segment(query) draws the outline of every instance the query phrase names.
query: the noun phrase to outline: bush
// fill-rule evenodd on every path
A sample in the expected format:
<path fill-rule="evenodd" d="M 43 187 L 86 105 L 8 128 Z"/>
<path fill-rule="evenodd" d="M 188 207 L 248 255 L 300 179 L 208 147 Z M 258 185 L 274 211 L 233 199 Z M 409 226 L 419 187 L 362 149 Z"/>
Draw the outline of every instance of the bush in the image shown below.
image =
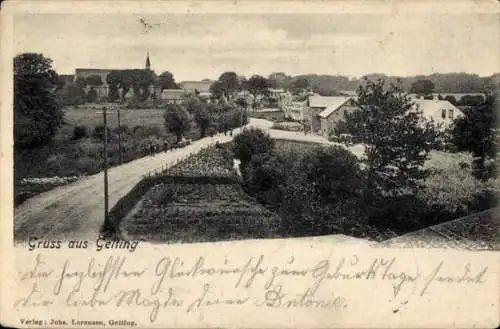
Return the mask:
<path fill-rule="evenodd" d="M 259 201 L 265 204 L 275 204 L 279 203 L 281 199 L 280 195 L 279 186 L 285 181 L 287 173 L 284 165 L 278 156 L 267 153 L 253 154 L 247 166 L 244 166 L 242 172 L 244 180 L 245 188 L 250 194 L 256 196 Z"/>
<path fill-rule="evenodd" d="M 338 146 L 330 147 L 318 147 L 313 150 L 309 157 L 305 157 L 304 170 L 315 191 L 317 198 L 325 203 L 335 203 L 358 197 L 361 187 L 361 174 L 357 157 L 349 151 L 342 147 Z"/>
<path fill-rule="evenodd" d="M 126 125 L 122 125 L 119 127 L 117 127 L 113 129 L 113 133 L 118 134 L 118 133 L 123 134 L 130 134 L 130 130 L 128 126 Z"/>
<path fill-rule="evenodd" d="M 92 136 L 99 139 L 104 140 L 105 134 L 105 129 L 104 125 L 99 125 L 94 128 L 94 130 Z M 106 127 L 106 133 L 108 137 L 108 140 L 111 136 L 111 131 L 109 127 Z"/>
<path fill-rule="evenodd" d="M 55 154 L 50 156 L 49 156 L 46 161 L 46 168 L 49 175 L 54 175 L 58 173 L 59 172 L 64 171 L 67 158 L 64 154 Z"/>
<path fill-rule="evenodd" d="M 92 87 L 88 92 L 86 98 L 88 102 L 92 103 L 97 101 L 98 95 L 95 89 Z"/>
<path fill-rule="evenodd" d="M 138 136 L 142 136 L 144 133 L 144 127 L 141 125 L 136 125 L 135 127 L 134 125 L 133 131 L 132 129 L 134 135 Z"/>
<path fill-rule="evenodd" d="M 74 140 L 78 140 L 82 138 L 89 137 L 89 131 L 88 127 L 84 126 L 75 126 L 73 131 L 73 135 L 72 139 Z"/>
<path fill-rule="evenodd" d="M 237 159 L 241 160 L 243 166 L 250 162 L 253 155 L 265 153 L 269 153 L 274 147 L 274 142 L 267 133 L 262 130 L 257 128 L 252 127 L 248 129 L 244 129 L 242 133 L 238 135 L 234 138 L 233 149 L 234 154 Z"/>

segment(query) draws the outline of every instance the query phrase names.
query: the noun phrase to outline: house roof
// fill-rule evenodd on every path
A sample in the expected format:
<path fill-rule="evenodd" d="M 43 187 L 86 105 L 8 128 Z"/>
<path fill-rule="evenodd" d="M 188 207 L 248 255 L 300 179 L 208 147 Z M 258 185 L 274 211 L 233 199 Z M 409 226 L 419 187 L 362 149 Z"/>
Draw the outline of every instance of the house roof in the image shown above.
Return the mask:
<path fill-rule="evenodd" d="M 195 89 L 201 92 L 208 92 L 210 88 L 210 87 L 213 83 L 213 81 L 183 81 L 179 83 L 183 89 L 188 90 L 195 90 Z"/>
<path fill-rule="evenodd" d="M 160 96 L 160 98 L 164 100 L 173 99 L 182 99 L 185 93 L 185 91 L 181 89 L 167 89 L 163 90 Z"/>
<path fill-rule="evenodd" d="M 415 103 L 419 108 L 424 116 L 431 116 L 437 112 L 443 109 L 451 109 L 457 111 L 457 114 L 463 112 L 448 101 L 444 100 L 431 100 L 417 99 L 413 101 L 415 102 Z"/>
<path fill-rule="evenodd" d="M 339 108 L 349 101 L 351 99 L 348 97 L 330 97 L 328 98 L 333 98 L 329 100 L 329 104 L 323 111 L 318 114 L 321 118 L 326 118 L 328 117 Z M 332 99 L 335 98 L 335 100 Z"/>
<path fill-rule="evenodd" d="M 350 97 L 338 96 L 323 96 L 315 95 L 313 96 L 309 96 L 308 101 L 309 99 L 309 107 L 322 108 L 326 108 L 331 106 L 335 106 L 337 107 L 341 105 L 346 102 L 349 98 Z"/>

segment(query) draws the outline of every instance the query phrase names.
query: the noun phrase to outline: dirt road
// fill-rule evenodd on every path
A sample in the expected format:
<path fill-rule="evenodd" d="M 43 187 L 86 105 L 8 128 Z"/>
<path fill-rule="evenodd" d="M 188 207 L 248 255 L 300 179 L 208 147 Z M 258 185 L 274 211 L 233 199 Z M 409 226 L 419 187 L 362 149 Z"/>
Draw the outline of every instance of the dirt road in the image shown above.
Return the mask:
<path fill-rule="evenodd" d="M 68 185 L 62 186 L 36 196 L 26 201 L 14 210 L 14 240 L 20 242 L 35 236 L 39 239 L 58 239 L 62 240 L 79 239 L 95 239 L 103 222 L 104 214 L 103 172 L 101 172 Z M 146 173 L 174 164 L 192 153 L 196 153 L 203 148 L 213 144 L 217 141 L 223 143 L 232 140 L 230 136 L 218 135 L 218 136 L 201 139 L 184 148 L 138 159 L 123 165 L 111 168 L 108 172 L 109 190 L 109 206 L 110 210 Z M 254 126 L 267 130 L 273 138 L 276 138 L 324 142 L 325 140 L 316 136 L 306 136 L 292 132 L 274 130 L 270 130 L 272 123 L 266 120 L 258 119 L 251 119 L 249 126 Z M 234 129 L 233 136 L 239 133 L 240 129 Z"/>

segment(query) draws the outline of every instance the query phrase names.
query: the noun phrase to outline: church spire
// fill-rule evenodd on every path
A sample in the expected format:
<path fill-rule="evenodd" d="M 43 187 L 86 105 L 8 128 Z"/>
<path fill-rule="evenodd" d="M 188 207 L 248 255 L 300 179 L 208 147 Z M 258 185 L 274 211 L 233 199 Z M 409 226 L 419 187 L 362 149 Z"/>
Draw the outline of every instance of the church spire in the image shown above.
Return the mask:
<path fill-rule="evenodd" d="M 145 68 L 146 66 L 146 70 L 150 70 L 151 66 L 149 54 L 149 50 L 147 50 L 147 54 L 146 63 Z"/>

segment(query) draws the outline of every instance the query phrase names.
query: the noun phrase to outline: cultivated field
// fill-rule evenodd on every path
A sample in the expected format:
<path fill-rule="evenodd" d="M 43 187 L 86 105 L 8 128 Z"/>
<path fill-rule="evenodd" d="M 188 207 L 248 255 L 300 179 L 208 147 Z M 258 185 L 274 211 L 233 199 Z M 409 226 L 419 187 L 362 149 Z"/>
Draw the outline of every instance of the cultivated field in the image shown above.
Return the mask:
<path fill-rule="evenodd" d="M 149 190 L 131 213 L 121 223 L 121 232 L 129 238 L 160 242 L 174 243 L 203 242 L 251 238 L 268 238 L 277 236 L 281 218 L 266 209 L 246 194 L 235 179 L 234 183 L 220 184 L 216 182 L 191 184 L 181 183 L 159 183 Z M 222 145 L 218 147 L 210 147 L 191 156 L 164 172 L 164 176 L 211 178 L 233 177 L 229 154 L 228 145 Z"/>
<path fill-rule="evenodd" d="M 164 111 L 163 109 L 120 109 L 120 117 L 121 125 L 127 125 L 130 129 L 137 125 L 149 126 L 153 126 L 157 125 L 162 126 L 164 121 L 163 117 Z M 102 111 L 98 108 L 89 107 L 85 108 L 78 107 L 80 108 L 66 108 L 64 111 L 65 115 L 64 119 L 67 124 L 71 126 L 81 125 L 85 125 L 92 127 L 103 124 L 103 118 Z M 117 111 L 115 110 L 108 110 L 108 125 L 112 128 L 118 127 Z"/>
<path fill-rule="evenodd" d="M 255 238 L 267 238 L 276 237 L 280 221 L 279 217 L 266 209 L 246 195 L 237 184 L 158 184 L 148 191 L 136 209 L 121 222 L 121 230 L 127 238 L 167 243 L 213 242 L 214 241 Z"/>

